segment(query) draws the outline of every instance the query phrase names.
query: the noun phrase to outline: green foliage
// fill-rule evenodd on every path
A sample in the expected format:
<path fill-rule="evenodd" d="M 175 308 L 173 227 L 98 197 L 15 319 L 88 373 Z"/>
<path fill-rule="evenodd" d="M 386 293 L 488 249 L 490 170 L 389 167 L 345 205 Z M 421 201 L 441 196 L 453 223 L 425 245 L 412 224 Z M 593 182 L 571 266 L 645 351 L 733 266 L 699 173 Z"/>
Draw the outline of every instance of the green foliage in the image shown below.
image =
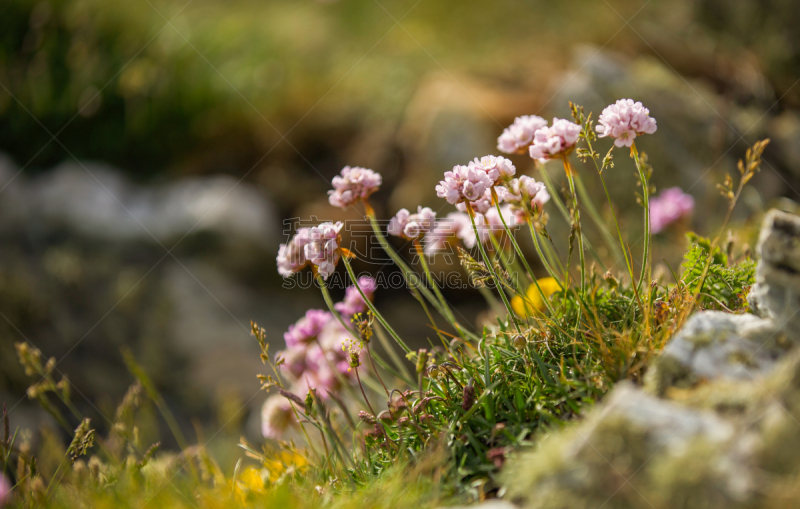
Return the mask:
<path fill-rule="evenodd" d="M 682 265 L 684 269 L 681 282 L 685 287 L 693 289 L 702 283 L 698 297 L 698 304 L 701 308 L 712 309 L 727 309 L 733 311 L 741 311 L 747 309 L 746 295 L 749 288 L 754 282 L 755 272 L 755 262 L 748 255 L 735 263 L 730 263 L 729 256 L 722 251 L 719 247 L 715 247 L 709 256 L 711 241 L 690 232 L 688 236 L 691 245 L 684 257 Z"/>

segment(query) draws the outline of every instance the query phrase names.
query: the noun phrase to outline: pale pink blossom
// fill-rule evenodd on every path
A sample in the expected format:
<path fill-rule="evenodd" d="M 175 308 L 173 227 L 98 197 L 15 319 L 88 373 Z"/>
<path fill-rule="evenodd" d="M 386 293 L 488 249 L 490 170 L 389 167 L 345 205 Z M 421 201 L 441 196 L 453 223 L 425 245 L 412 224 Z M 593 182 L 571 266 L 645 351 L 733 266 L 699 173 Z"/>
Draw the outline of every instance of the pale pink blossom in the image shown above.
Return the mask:
<path fill-rule="evenodd" d="M 308 229 L 308 240 L 304 247 L 304 254 L 306 259 L 311 263 L 317 267 L 317 271 L 325 280 L 333 272 L 340 258 L 339 241 L 339 232 L 342 227 L 342 222 L 333 223 L 327 222 Z"/>
<path fill-rule="evenodd" d="M 650 200 L 650 223 L 652 232 L 657 233 L 661 231 L 670 224 L 684 217 L 691 215 L 694 207 L 694 199 L 691 195 L 684 193 L 679 187 L 674 187 L 663 190 L 659 196 L 655 197 Z"/>
<path fill-rule="evenodd" d="M 515 153 L 524 153 L 533 141 L 534 134 L 538 129 L 547 125 L 547 121 L 541 117 L 534 115 L 516 117 L 511 126 L 507 127 L 499 138 L 497 147 L 501 152 L 510 154 Z"/>
<path fill-rule="evenodd" d="M 348 371 L 350 367 L 347 353 L 343 347 L 346 341 L 354 339 L 353 334 L 342 326 L 338 321 L 331 321 L 324 329 L 320 337 L 320 346 L 324 357 L 318 357 L 318 364 L 323 364 L 330 370 L 331 367 L 350 381 L 355 381 L 355 375 L 352 371 Z M 338 377 L 333 373 L 327 372 L 327 379 L 323 370 L 320 377 L 321 382 L 337 388 Z M 362 361 L 366 361 L 366 350 L 362 350 L 360 354 L 362 357 Z M 319 352 L 314 352 L 314 355 L 319 355 Z"/>
<path fill-rule="evenodd" d="M 337 207 L 345 208 L 367 198 L 372 194 L 378 190 L 382 182 L 382 178 L 380 174 L 366 168 L 345 166 L 341 171 L 340 176 L 337 176 L 332 179 L 333 190 L 328 191 L 330 204 Z"/>
<path fill-rule="evenodd" d="M 534 135 L 534 144 L 530 146 L 529 153 L 532 158 L 543 162 L 550 159 L 562 156 L 570 152 L 577 141 L 581 132 L 581 126 L 565 119 L 554 118 L 551 126 L 538 129 Z"/>
<path fill-rule="evenodd" d="M 489 188 L 493 185 L 493 181 L 489 177 L 485 171 L 461 165 L 456 165 L 452 171 L 444 172 L 444 179 L 436 187 L 437 196 L 444 198 L 450 203 L 454 204 L 465 201 L 471 202 L 480 199 Z"/>
<path fill-rule="evenodd" d="M 493 199 L 491 191 L 491 187 L 484 192 L 482 197 L 470 203 L 474 211 L 481 214 L 485 213 L 493 207 Z M 467 211 L 466 202 L 461 202 L 455 205 L 458 211 L 466 213 Z M 503 200 L 498 196 L 499 199 Z"/>
<path fill-rule="evenodd" d="M 294 346 L 278 352 L 276 355 L 276 360 L 280 357 L 283 361 L 279 368 L 291 375 L 294 379 L 298 379 L 308 370 L 308 350 L 309 346 L 306 344 L 295 344 Z"/>
<path fill-rule="evenodd" d="M 458 238 L 466 238 L 472 230 L 471 222 L 469 216 L 462 212 L 454 212 L 448 214 L 445 218 L 437 219 L 435 228 L 425 237 L 424 250 L 426 254 L 431 254 L 446 249 L 450 242 Z M 472 244 L 474 247 L 474 233 L 472 233 Z"/>
<path fill-rule="evenodd" d="M 279 248 L 279 252 L 276 259 L 279 274 L 284 277 L 288 277 L 302 270 L 308 263 L 304 253 L 304 247 L 308 240 L 309 228 L 300 228 L 295 236 L 286 244 L 281 244 Z"/>
<path fill-rule="evenodd" d="M 636 137 L 645 134 L 651 134 L 657 131 L 656 120 L 649 115 L 649 110 L 643 106 L 641 102 L 635 102 L 631 99 L 621 99 L 606 107 L 600 115 L 596 129 L 600 137 L 610 136 L 615 139 L 615 146 L 620 147 L 631 147 Z"/>
<path fill-rule="evenodd" d="M 296 420 L 291 404 L 283 395 L 275 394 L 268 398 L 263 404 L 261 413 L 262 429 L 262 435 L 266 438 L 277 440 L 282 438 L 287 428 L 293 424 Z"/>
<path fill-rule="evenodd" d="M 345 297 L 343 301 L 335 304 L 334 309 L 345 316 L 351 316 L 357 313 L 362 313 L 367 310 L 367 306 L 356 286 L 351 286 L 346 289 Z M 377 284 L 373 277 L 363 276 L 358 279 L 358 285 L 361 289 L 368 299 L 372 300 Z"/>
<path fill-rule="evenodd" d="M 475 158 L 468 166 L 474 169 L 480 170 L 485 172 L 493 184 L 497 184 L 500 180 L 505 180 L 514 176 L 516 169 L 509 159 L 499 156 L 487 155 L 479 159 Z"/>
<path fill-rule="evenodd" d="M 287 347 L 293 348 L 311 343 L 315 341 L 325 325 L 333 318 L 330 312 L 316 309 L 310 309 L 294 324 L 289 326 L 288 332 L 284 333 L 284 337 Z"/>
<path fill-rule="evenodd" d="M 392 235 L 399 236 L 409 240 L 418 238 L 426 234 L 433 229 L 435 221 L 436 214 L 431 208 L 418 206 L 417 213 L 412 214 L 405 208 L 399 210 L 397 214 L 391 219 L 388 228 L 388 233 Z"/>
<path fill-rule="evenodd" d="M 550 196 L 545 185 L 531 177 L 524 175 L 517 179 L 513 179 L 507 182 L 506 186 L 497 188 L 498 195 L 504 201 L 510 204 L 516 209 L 525 208 L 525 204 L 530 203 L 530 208 L 537 211 L 541 211 L 545 203 L 549 202 Z"/>

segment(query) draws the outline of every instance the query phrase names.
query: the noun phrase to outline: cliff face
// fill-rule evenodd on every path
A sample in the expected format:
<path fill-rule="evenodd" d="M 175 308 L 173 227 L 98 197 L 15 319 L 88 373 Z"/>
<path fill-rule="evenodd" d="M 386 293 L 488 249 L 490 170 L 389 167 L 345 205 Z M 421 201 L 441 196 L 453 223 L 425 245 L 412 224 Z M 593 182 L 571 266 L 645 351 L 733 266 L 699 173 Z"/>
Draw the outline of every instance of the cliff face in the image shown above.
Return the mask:
<path fill-rule="evenodd" d="M 737 315 L 714 311 L 698 312 L 674 335 L 649 373 L 645 387 L 620 383 L 583 422 L 571 425 L 545 439 L 535 451 L 523 453 L 505 469 L 507 497 L 527 508 L 646 507 L 663 508 L 793 507 L 800 504 L 800 360 L 800 349 L 795 348 L 800 340 L 800 217 L 773 210 L 765 218 L 758 245 L 759 264 L 749 301 L 754 314 Z"/>

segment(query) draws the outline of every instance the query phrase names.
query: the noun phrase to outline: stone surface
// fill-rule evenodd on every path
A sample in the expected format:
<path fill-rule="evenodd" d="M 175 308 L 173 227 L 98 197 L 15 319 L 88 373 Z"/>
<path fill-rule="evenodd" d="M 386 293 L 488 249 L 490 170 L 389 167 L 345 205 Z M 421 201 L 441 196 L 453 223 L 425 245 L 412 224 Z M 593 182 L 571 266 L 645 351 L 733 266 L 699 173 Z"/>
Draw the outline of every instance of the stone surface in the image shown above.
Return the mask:
<path fill-rule="evenodd" d="M 625 382 L 618 384 L 585 420 L 547 438 L 537 451 L 525 453 L 508 463 L 505 472 L 507 497 L 527 508 L 618 507 L 789 507 L 800 498 L 796 483 L 800 462 L 796 452 L 800 444 L 800 350 L 792 348 L 800 338 L 798 317 L 800 285 L 800 217 L 772 210 L 765 218 L 758 245 L 759 263 L 750 304 L 760 315 L 702 311 L 694 314 L 670 341 L 648 375 L 648 390 Z"/>

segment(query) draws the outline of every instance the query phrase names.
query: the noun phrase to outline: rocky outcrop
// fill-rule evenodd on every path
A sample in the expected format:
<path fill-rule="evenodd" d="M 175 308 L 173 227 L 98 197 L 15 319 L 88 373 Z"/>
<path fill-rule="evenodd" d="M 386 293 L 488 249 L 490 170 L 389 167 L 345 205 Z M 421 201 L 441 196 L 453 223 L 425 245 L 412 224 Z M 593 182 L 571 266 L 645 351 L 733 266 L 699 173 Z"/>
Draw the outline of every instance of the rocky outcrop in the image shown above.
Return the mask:
<path fill-rule="evenodd" d="M 793 349 L 800 337 L 800 217 L 773 210 L 765 218 L 758 244 L 759 263 L 749 301 L 755 314 L 737 315 L 715 311 L 699 311 L 674 335 L 649 373 L 645 388 L 621 382 L 585 420 L 546 439 L 537 451 L 524 453 L 509 463 L 505 472 L 507 498 L 529 508 L 621 507 L 792 507 L 799 504 L 800 457 L 796 454 L 800 438 L 800 349 Z"/>

